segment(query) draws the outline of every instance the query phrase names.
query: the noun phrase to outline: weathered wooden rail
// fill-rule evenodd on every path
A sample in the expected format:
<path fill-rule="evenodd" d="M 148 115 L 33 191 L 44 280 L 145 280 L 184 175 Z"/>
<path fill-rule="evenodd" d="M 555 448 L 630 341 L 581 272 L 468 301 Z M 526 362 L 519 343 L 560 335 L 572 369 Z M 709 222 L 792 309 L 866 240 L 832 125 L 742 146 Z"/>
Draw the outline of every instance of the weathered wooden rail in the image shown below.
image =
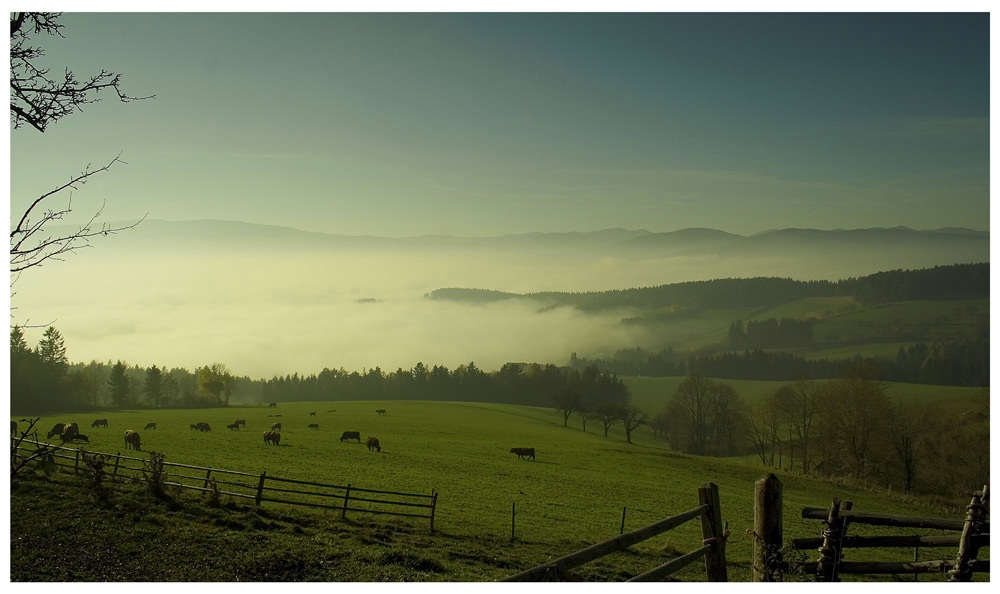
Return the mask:
<path fill-rule="evenodd" d="M 162 485 L 252 501 L 257 507 L 266 502 L 339 511 L 343 519 L 350 512 L 428 519 L 433 532 L 438 493 L 433 492 L 429 495 L 359 488 L 350 484 L 345 486 L 270 476 L 265 472 L 258 474 L 175 463 L 163 461 L 166 477 Z M 118 454 L 101 454 L 107 457 L 107 474 L 111 481 L 145 481 L 147 458 Z M 51 455 L 57 468 L 69 474 L 79 474 L 83 471 L 82 454 L 84 450 L 25 439 L 15 445 L 30 453 L 29 447 L 54 447 Z"/>
<path fill-rule="evenodd" d="M 627 581 L 659 581 L 700 559 L 705 558 L 706 575 L 709 581 L 726 582 L 727 578 L 725 546 L 728 533 L 721 519 L 718 486 L 709 482 L 698 489 L 700 505 L 692 509 L 537 566 L 502 580 L 506 582 L 531 581 L 555 581 L 576 580 L 570 570 L 668 531 L 694 519 L 701 519 L 703 539 L 699 548 L 632 578 Z"/>
<path fill-rule="evenodd" d="M 974 572 L 989 573 L 989 560 L 977 558 L 981 549 L 989 546 L 988 486 L 973 494 L 964 520 L 865 513 L 853 510 L 852 502 L 835 498 L 830 508 L 805 508 L 800 512 L 803 519 L 822 520 L 826 525 L 820 537 L 792 539 L 791 546 L 797 550 L 816 550 L 820 558 L 800 565 L 801 570 L 814 576 L 815 581 L 830 582 L 840 581 L 840 575 L 855 574 L 912 574 L 929 573 L 948 574 L 948 581 L 971 581 Z M 772 474 L 757 482 L 755 512 L 753 581 L 778 581 L 787 567 L 781 558 L 781 482 Z M 914 548 L 914 561 L 843 561 L 844 548 Z M 850 536 L 846 533 L 852 524 L 952 531 L 959 534 Z M 917 561 L 917 551 L 921 548 L 942 548 L 958 547 L 955 558 Z"/>

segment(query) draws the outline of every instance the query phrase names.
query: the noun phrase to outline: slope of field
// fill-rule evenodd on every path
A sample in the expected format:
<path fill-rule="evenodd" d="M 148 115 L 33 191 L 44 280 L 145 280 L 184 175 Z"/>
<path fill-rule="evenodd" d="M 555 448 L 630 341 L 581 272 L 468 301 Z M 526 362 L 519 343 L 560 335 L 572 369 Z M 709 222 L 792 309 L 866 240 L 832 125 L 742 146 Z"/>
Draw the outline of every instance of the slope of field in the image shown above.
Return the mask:
<path fill-rule="evenodd" d="M 961 407 L 983 388 L 942 386 L 893 382 L 885 382 L 889 397 L 910 404 L 917 405 L 940 404 L 944 406 Z M 635 404 L 652 415 L 664 408 L 685 378 L 681 377 L 626 377 L 621 378 L 629 389 Z M 790 383 L 785 381 L 766 381 L 719 379 L 715 381 L 731 385 L 748 406 L 754 406 L 781 387 Z"/>
<path fill-rule="evenodd" d="M 306 480 L 386 490 L 440 494 L 435 526 L 442 535 L 433 545 L 455 552 L 469 546 L 469 539 L 484 538 L 502 542 L 510 536 L 512 504 L 516 504 L 516 548 L 524 544 L 525 558 L 508 550 L 504 569 L 448 570 L 420 578 L 437 580 L 496 579 L 618 534 L 624 507 L 626 511 L 626 531 L 697 506 L 697 486 L 712 481 L 720 486 L 723 515 L 734 535 L 728 549 L 732 580 L 748 580 L 751 543 L 744 533 L 753 526 L 753 484 L 766 470 L 745 459 L 728 460 L 672 454 L 645 429 L 634 434 L 635 445 L 626 443 L 619 431 L 604 437 L 593 421 L 585 433 L 575 421 L 563 428 L 561 414 L 551 409 L 474 403 L 398 402 L 282 403 L 277 408 L 253 407 L 217 409 L 110 412 L 100 416 L 109 418 L 110 429 L 89 428 L 94 415 L 69 415 L 43 420 L 43 433 L 56 421 L 78 422 L 91 441 L 85 449 L 102 452 L 123 451 L 123 432 L 129 428 L 141 429 L 144 451 L 164 452 L 167 461 Z M 798 518 L 801 506 L 826 506 L 834 496 L 850 496 L 858 510 L 911 515 L 940 515 L 917 502 L 789 474 L 780 476 L 785 482 L 785 538 L 817 536 L 822 525 Z M 635 547 L 635 554 L 654 560 L 676 551 L 687 552 L 700 546 L 700 526 L 690 523 Z M 339 442 L 344 429 L 381 437 L 383 453 L 368 452 L 363 444 Z M 281 447 L 265 446 L 260 433 L 275 421 L 283 422 Z M 536 447 L 537 461 L 521 461 L 507 451 L 513 446 Z M 207 434 L 189 429 L 190 424 L 201 421 L 209 422 L 214 430 Z M 236 417 L 247 419 L 247 431 L 225 430 Z M 704 579 L 699 569 L 688 569 L 684 579 Z M 11 537 L 32 524 L 21 517 Z M 408 531 L 418 531 L 426 524 L 410 521 Z M 157 430 L 142 431 L 146 423 L 156 421 Z M 319 431 L 306 428 L 311 422 L 319 422 Z M 376 415 L 375 408 L 387 409 L 388 415 Z M 337 514 L 320 514 L 327 523 Z M 36 521 L 54 522 L 43 515 Z M 287 514 L 290 508 L 273 505 Z"/>

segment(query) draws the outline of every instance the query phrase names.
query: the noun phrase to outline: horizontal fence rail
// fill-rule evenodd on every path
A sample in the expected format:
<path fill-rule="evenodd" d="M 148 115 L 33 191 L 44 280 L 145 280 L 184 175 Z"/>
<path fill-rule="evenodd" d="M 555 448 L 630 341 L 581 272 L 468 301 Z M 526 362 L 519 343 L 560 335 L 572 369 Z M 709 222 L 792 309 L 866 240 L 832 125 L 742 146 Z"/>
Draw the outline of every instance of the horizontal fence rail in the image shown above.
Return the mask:
<path fill-rule="evenodd" d="M 725 556 L 725 536 L 720 514 L 718 489 L 716 485 L 709 483 L 699 489 L 700 506 L 596 544 L 503 579 L 504 582 L 554 581 L 567 576 L 566 572 L 604 556 L 622 550 L 675 528 L 689 521 L 701 518 L 705 540 L 700 548 L 634 577 L 628 581 L 654 581 L 661 580 L 695 561 L 704 558 L 709 579 L 713 581 L 726 581 Z"/>
<path fill-rule="evenodd" d="M 838 574 L 915 574 L 919 573 L 940 574 L 952 571 L 957 567 L 953 560 L 932 560 L 934 561 L 910 562 L 855 562 L 841 561 L 838 565 Z M 975 572 L 990 573 L 989 560 L 977 560 L 974 565 Z M 816 573 L 818 566 L 818 562 L 807 562 L 800 565 L 803 570 L 810 573 Z"/>
<path fill-rule="evenodd" d="M 965 521 L 956 519 L 901 516 L 868 513 L 841 510 L 839 516 L 850 523 L 883 526 L 949 530 L 962 531 Z M 829 513 L 829 508 L 815 508 L 809 507 L 802 509 L 801 516 L 804 519 L 826 520 Z"/>
<path fill-rule="evenodd" d="M 803 508 L 801 514 L 803 518 L 823 521 L 826 525 L 821 538 L 793 539 L 792 547 L 799 550 L 812 549 L 819 551 L 821 557 L 816 561 L 802 564 L 801 569 L 816 576 L 817 581 L 836 582 L 841 574 L 910 574 L 933 573 L 946 575 L 951 582 L 971 581 L 973 573 L 990 573 L 990 560 L 978 558 L 981 549 L 989 546 L 988 498 L 989 490 L 988 485 L 973 494 L 964 520 L 890 515 L 858 512 L 852 509 L 852 502 L 846 500 L 842 508 L 840 498 L 834 498 L 831 508 Z M 842 553 L 844 548 L 874 548 L 914 548 L 914 561 L 842 561 Z M 929 535 L 846 536 L 846 532 L 852 524 L 909 528 L 947 530 L 958 534 Z M 956 547 L 957 558 L 923 561 L 917 561 L 917 550 L 924 548 Z"/>
<path fill-rule="evenodd" d="M 169 462 L 163 461 L 164 485 L 173 487 L 249 500 L 258 506 L 265 502 L 340 511 L 342 519 L 349 512 L 427 519 L 433 532 L 438 493 L 433 492 L 429 495 L 360 488 L 349 484 L 344 486 L 270 476 L 265 472 L 257 474 Z M 51 455 L 56 467 L 70 474 L 78 474 L 83 471 L 81 458 L 83 450 L 24 438 L 18 445 L 18 454 L 23 458 L 36 453 L 29 448 L 52 448 Z M 144 481 L 149 470 L 145 467 L 148 459 L 126 455 L 89 452 L 107 457 L 107 472 L 110 480 L 127 481 Z"/>

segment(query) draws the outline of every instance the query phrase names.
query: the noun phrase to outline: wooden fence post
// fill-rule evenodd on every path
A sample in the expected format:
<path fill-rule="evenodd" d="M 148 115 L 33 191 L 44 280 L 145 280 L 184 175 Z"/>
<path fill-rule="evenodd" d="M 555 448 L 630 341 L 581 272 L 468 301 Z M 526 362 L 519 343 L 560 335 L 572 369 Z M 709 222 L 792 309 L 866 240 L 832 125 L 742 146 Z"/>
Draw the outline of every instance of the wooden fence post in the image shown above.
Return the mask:
<path fill-rule="evenodd" d="M 79 474 L 79 467 L 81 456 L 81 450 L 77 449 L 76 451 L 74 469 L 74 473 L 72 474 L 76 475 Z"/>
<path fill-rule="evenodd" d="M 826 522 L 827 526 L 822 533 L 823 543 L 819 549 L 820 555 L 817 566 L 817 580 L 823 582 L 832 582 L 839 581 L 838 574 L 838 566 L 841 560 L 841 548 L 846 527 L 846 522 L 840 513 L 841 503 L 840 498 L 834 497 Z M 852 502 L 847 501 L 844 509 L 849 510 Z"/>
<path fill-rule="evenodd" d="M 259 480 L 258 486 L 255 498 L 255 503 L 258 508 L 261 505 L 266 474 L 266 471 L 261 473 Z"/>
<path fill-rule="evenodd" d="M 627 507 L 623 506 L 622 519 L 621 518 L 620 535 L 624 534 L 624 530 L 626 515 L 626 511 Z"/>
<path fill-rule="evenodd" d="M 210 477 L 212 470 L 208 469 L 206 473 L 204 484 L 204 488 L 208 490 L 210 482 Z"/>
<path fill-rule="evenodd" d="M 983 491 L 974 493 L 967 508 L 967 514 L 961 537 L 955 566 L 949 577 L 949 582 L 966 582 L 971 581 L 973 572 L 973 565 L 978 553 L 979 545 L 972 542 L 972 536 L 980 532 L 982 522 L 986 519 L 986 511 L 984 502 L 988 497 L 988 485 L 983 487 Z"/>
<path fill-rule="evenodd" d="M 783 518 L 782 483 L 776 475 L 771 473 L 755 483 L 754 517 L 752 561 L 752 582 L 781 581 L 781 577 L 783 560 L 781 554 L 783 543 Z"/>
<path fill-rule="evenodd" d="M 120 452 L 116 454 L 115 463 L 112 475 L 112 479 L 115 479 L 117 477 L 117 473 L 119 465 L 121 454 Z"/>
<path fill-rule="evenodd" d="M 511 527 L 511 541 L 515 540 L 515 528 L 516 506 L 516 502 L 512 501 Z"/>
<path fill-rule="evenodd" d="M 342 512 L 342 519 L 346 519 L 346 512 L 347 510 L 350 491 L 351 487 L 349 483 L 346 487 Z"/>
<path fill-rule="evenodd" d="M 432 498 L 430 516 L 430 531 L 434 533 L 434 521 L 436 509 L 436 505 L 438 494 L 436 491 L 432 490 Z"/>
<path fill-rule="evenodd" d="M 699 499 L 701 504 L 709 506 L 702 514 L 703 545 L 711 545 L 711 549 L 705 553 L 706 576 L 708 581 L 719 582 L 728 582 L 725 553 L 725 547 L 728 531 L 724 528 L 721 516 L 720 500 L 718 486 L 713 483 L 708 483 L 699 488 Z"/>

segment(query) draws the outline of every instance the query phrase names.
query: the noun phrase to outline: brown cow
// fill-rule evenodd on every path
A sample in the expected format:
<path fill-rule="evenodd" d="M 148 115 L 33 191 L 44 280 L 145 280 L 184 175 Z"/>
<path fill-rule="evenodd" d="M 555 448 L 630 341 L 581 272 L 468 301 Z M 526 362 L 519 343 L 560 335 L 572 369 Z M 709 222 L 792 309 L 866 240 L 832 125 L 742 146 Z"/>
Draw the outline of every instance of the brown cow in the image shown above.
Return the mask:
<path fill-rule="evenodd" d="M 240 426 L 238 423 L 228 424 L 227 427 L 228 429 L 233 430 L 239 431 L 240 430 Z"/>
<path fill-rule="evenodd" d="M 378 438 L 373 436 L 368 436 L 366 444 L 369 450 L 369 451 L 376 450 L 380 453 L 381 451 L 380 443 Z"/>
<path fill-rule="evenodd" d="M 147 430 L 155 430 L 156 428 L 156 423 L 154 422 L 149 422 L 151 423 L 147 423 L 144 429 Z"/>
<path fill-rule="evenodd" d="M 280 445 L 280 433 L 272 431 L 264 431 L 263 434 L 264 443 L 268 445 Z"/>
<path fill-rule="evenodd" d="M 92 422 L 92 428 L 101 427 L 108 428 L 109 424 L 107 419 L 97 419 Z"/>
<path fill-rule="evenodd" d="M 273 423 L 271 427 L 271 431 L 281 431 L 282 427 L 281 422 L 275 422 L 277 423 Z"/>
<path fill-rule="evenodd" d="M 237 419 L 235 422 L 235 424 L 242 426 L 244 429 L 246 425 L 246 421 L 243 419 Z"/>
<path fill-rule="evenodd" d="M 51 439 L 54 436 L 58 436 L 62 434 L 67 424 L 65 423 L 56 423 L 51 430 L 47 433 L 47 439 Z"/>
<path fill-rule="evenodd" d="M 356 439 L 360 443 L 360 431 L 344 431 L 340 439 L 343 442 L 348 441 L 351 439 Z"/>
<path fill-rule="evenodd" d="M 126 431 L 124 437 L 126 449 L 133 449 L 137 451 L 141 451 L 140 443 L 141 441 L 139 433 L 131 429 Z"/>
<path fill-rule="evenodd" d="M 308 427 L 310 429 L 318 430 L 319 428 L 319 424 L 317 423 L 311 423 L 313 424 L 309 424 Z"/>
<path fill-rule="evenodd" d="M 74 436 L 79 433 L 78 424 L 76 423 L 57 423 L 49 433 L 46 438 L 50 438 L 54 436 L 59 436 L 62 441 L 65 442 L 71 441 Z"/>
<path fill-rule="evenodd" d="M 387 413 L 386 409 L 377 409 L 376 412 L 377 414 L 382 415 L 386 415 Z"/>

